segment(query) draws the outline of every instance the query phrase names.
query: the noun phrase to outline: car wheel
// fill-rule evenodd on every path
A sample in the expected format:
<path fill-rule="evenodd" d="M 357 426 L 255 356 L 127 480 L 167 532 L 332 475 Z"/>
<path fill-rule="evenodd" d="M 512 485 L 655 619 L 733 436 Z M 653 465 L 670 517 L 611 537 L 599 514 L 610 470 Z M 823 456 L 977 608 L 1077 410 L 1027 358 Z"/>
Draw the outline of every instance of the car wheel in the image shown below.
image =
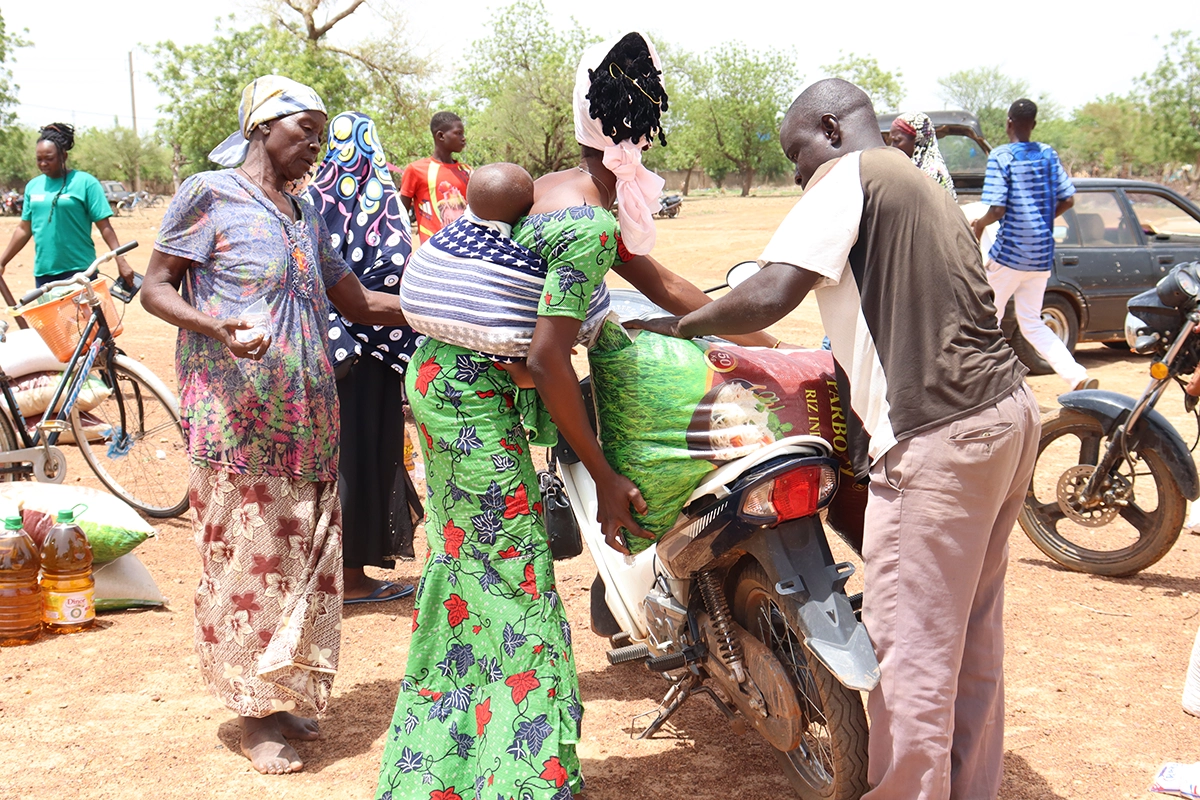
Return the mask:
<path fill-rule="evenodd" d="M 1072 304 L 1066 299 L 1060 295 L 1045 295 L 1042 312 L 1042 320 L 1066 346 L 1069 352 L 1074 352 L 1078 340 L 1079 328 L 1079 321 L 1078 316 Z"/>

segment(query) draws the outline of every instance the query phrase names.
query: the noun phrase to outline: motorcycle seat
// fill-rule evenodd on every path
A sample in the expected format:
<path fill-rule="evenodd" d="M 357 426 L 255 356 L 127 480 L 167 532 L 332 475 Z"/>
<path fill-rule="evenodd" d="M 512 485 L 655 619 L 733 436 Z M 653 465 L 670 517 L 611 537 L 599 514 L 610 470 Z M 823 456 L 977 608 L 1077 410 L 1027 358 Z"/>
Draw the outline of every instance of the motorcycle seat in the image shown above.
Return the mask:
<path fill-rule="evenodd" d="M 718 500 L 730 495 L 727 485 L 750 469 L 776 456 L 793 454 L 815 456 L 828 456 L 832 454 L 832 448 L 828 442 L 821 437 L 810 435 L 797 435 L 780 439 L 744 457 L 731 461 L 716 469 L 698 486 L 685 503 L 685 507 L 700 498 L 711 495 Z"/>

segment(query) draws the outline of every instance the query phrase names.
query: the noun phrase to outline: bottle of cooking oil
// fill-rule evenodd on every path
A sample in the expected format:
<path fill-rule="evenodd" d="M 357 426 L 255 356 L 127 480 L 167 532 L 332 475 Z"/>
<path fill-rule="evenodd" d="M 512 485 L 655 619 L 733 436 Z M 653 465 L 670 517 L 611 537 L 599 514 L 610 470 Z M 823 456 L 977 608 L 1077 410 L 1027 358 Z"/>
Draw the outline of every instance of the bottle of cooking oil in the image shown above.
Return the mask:
<path fill-rule="evenodd" d="M 0 646 L 19 645 L 34 641 L 40 634 L 42 623 L 42 598 L 38 580 L 39 556 L 33 541 L 23 529 L 22 519 L 18 514 L 4 518 L 4 529 L 0 534 Z"/>
<path fill-rule="evenodd" d="M 93 553 L 85 535 L 75 521 L 74 508 L 58 512 L 55 524 L 46 535 L 41 552 L 41 584 L 43 603 L 43 622 L 48 633 L 73 633 L 92 626 L 95 620 L 94 581 L 92 574 Z"/>

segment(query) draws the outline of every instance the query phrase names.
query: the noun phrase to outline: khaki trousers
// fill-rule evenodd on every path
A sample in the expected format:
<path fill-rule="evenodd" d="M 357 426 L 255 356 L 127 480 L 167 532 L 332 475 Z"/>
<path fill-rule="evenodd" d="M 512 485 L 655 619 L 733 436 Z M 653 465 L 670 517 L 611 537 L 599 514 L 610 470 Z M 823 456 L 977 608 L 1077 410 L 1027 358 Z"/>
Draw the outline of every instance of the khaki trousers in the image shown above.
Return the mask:
<path fill-rule="evenodd" d="M 897 444 L 872 467 L 864 535 L 865 590 L 863 618 L 881 665 L 881 682 L 867 700 L 871 720 L 868 778 L 872 788 L 863 800 L 995 800 L 1000 786 L 1003 757 L 1003 587 L 1008 555 L 1008 538 L 1030 482 L 1040 433 L 1039 410 L 1032 392 L 1025 384 L 995 405 Z"/>

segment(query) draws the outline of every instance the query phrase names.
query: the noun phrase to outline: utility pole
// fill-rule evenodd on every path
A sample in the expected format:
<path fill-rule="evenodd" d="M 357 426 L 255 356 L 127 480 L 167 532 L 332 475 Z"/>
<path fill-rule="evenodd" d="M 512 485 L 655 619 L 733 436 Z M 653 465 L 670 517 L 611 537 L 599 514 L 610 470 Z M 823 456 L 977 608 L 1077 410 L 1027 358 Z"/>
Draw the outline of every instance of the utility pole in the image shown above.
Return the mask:
<path fill-rule="evenodd" d="M 134 84 L 134 73 L 133 66 L 132 51 L 128 51 L 128 56 L 132 125 L 132 129 L 138 149 L 138 153 L 134 165 L 134 191 L 138 192 L 142 191 L 140 169 L 140 159 L 141 153 L 140 140 L 137 133 L 136 108 Z"/>

